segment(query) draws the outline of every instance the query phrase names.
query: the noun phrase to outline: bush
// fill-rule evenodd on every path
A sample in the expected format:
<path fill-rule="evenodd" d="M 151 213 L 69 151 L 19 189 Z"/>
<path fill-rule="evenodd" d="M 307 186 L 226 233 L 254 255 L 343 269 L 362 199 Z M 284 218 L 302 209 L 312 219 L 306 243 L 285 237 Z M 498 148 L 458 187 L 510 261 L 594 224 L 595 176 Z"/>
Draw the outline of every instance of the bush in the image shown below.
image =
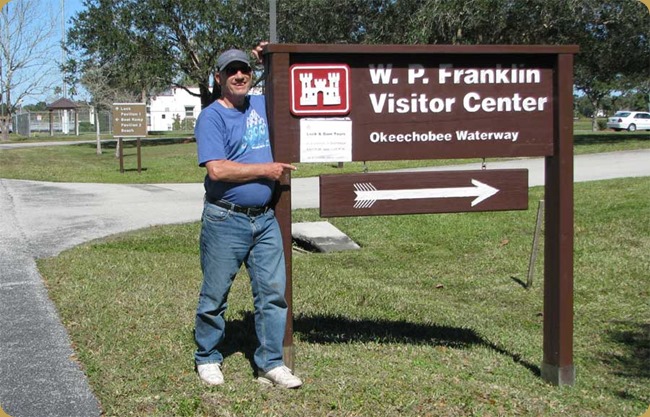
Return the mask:
<path fill-rule="evenodd" d="M 195 122 L 195 118 L 191 117 L 187 117 L 182 121 L 181 130 L 192 131 L 194 130 Z"/>
<path fill-rule="evenodd" d="M 607 128 L 607 119 L 598 119 L 597 122 L 598 130 L 601 131 L 608 129 Z"/>
<path fill-rule="evenodd" d="M 194 129 L 195 119 L 191 117 L 186 117 L 185 119 L 181 119 L 181 115 L 177 114 L 173 117 L 172 131 L 189 131 Z"/>
<path fill-rule="evenodd" d="M 82 133 L 95 132 L 95 126 L 89 122 L 83 121 L 81 122 L 79 122 L 79 132 Z"/>

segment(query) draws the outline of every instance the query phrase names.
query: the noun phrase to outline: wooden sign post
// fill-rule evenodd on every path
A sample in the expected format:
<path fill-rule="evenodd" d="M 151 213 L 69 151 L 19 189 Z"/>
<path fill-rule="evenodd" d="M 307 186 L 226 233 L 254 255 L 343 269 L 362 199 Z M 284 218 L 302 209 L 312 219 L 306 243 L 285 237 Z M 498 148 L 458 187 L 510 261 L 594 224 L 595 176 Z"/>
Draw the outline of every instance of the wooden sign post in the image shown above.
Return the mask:
<path fill-rule="evenodd" d="M 137 172 L 141 173 L 141 143 L 140 138 L 147 136 L 146 107 L 146 103 L 113 103 L 112 115 L 113 121 L 113 136 L 118 138 L 120 172 L 124 174 L 123 144 L 122 139 L 126 137 L 135 137 L 137 150 Z"/>
<path fill-rule="evenodd" d="M 578 46 L 337 45 L 309 45 L 271 44 L 266 47 L 267 97 L 271 139 L 275 160 L 285 162 L 332 162 L 450 158 L 520 157 L 545 157 L 546 180 L 545 185 L 546 218 L 544 314 L 542 378 L 556 385 L 572 385 L 575 380 L 573 357 L 573 56 L 578 50 Z M 407 174 L 362 174 L 321 177 L 321 215 L 326 216 L 363 215 L 525 209 L 527 205 L 527 170 L 485 170 L 447 173 Z M 287 173 L 280 181 L 281 190 L 276 210 L 284 240 L 287 274 L 288 323 L 284 343 L 285 363 L 293 367 L 291 220 L 291 177 Z"/>

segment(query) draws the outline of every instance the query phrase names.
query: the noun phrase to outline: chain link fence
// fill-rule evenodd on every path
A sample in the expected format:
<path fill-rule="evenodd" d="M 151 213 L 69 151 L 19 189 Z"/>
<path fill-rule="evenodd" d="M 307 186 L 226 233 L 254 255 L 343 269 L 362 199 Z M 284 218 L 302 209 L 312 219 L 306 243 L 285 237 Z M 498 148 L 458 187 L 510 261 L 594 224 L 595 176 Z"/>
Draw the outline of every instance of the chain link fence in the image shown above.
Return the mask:
<path fill-rule="evenodd" d="M 13 116 L 14 131 L 18 134 L 26 137 L 49 136 L 51 130 L 55 136 L 66 135 L 77 135 L 75 124 L 75 112 L 71 110 L 55 110 L 51 112 L 47 111 L 22 112 Z M 148 129 L 151 134 L 155 131 L 170 131 L 189 132 L 193 131 L 196 118 L 178 114 L 162 114 L 165 112 L 147 112 L 147 119 Z M 78 134 L 96 133 L 94 112 L 92 108 L 82 108 L 77 110 Z M 113 131 L 111 110 L 98 111 L 99 131 L 101 135 L 111 135 Z M 51 129 L 50 126 L 50 116 L 51 118 Z"/>
<path fill-rule="evenodd" d="M 14 122 L 15 130 L 19 135 L 28 137 L 50 135 L 50 132 L 57 136 L 62 135 L 75 135 L 77 131 L 75 124 L 75 111 L 69 110 L 55 110 L 51 112 L 47 111 L 25 112 L 20 113 L 14 116 Z M 80 134 L 96 132 L 94 113 L 92 109 L 88 108 L 83 108 L 76 111 L 76 122 L 78 126 L 78 133 Z M 110 134 L 112 131 L 111 116 L 111 111 L 100 111 L 98 114 L 100 134 Z"/>

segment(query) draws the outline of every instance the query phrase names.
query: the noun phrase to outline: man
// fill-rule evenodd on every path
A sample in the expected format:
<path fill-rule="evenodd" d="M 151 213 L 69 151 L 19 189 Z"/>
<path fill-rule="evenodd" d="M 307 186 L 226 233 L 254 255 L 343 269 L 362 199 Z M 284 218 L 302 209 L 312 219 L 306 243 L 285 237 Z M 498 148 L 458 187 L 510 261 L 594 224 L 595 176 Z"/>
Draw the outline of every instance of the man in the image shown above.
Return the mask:
<path fill-rule="evenodd" d="M 284 297 L 286 277 L 282 238 L 271 204 L 275 183 L 286 171 L 296 169 L 290 164 L 274 162 L 271 152 L 264 96 L 248 96 L 252 81 L 252 71 L 247 53 L 232 48 L 217 58 L 218 71 L 213 81 L 221 88 L 221 97 L 201 112 L 195 128 L 199 164 L 207 169 L 204 185 L 206 190 L 200 241 L 200 253 L 203 281 L 197 309 L 195 325 L 195 339 L 197 346 L 195 361 L 200 379 L 211 385 L 224 384 L 222 369 L 223 356 L 216 347 L 224 340 L 225 322 L 224 317 L 229 289 L 243 262 L 249 273 L 254 301 L 254 316 L 258 345 L 253 359 L 257 367 L 258 381 L 286 388 L 298 388 L 303 382 L 285 366 L 282 359 L 282 343 L 286 325 L 287 305 Z M 253 51 L 256 56 L 260 56 L 262 44 Z"/>

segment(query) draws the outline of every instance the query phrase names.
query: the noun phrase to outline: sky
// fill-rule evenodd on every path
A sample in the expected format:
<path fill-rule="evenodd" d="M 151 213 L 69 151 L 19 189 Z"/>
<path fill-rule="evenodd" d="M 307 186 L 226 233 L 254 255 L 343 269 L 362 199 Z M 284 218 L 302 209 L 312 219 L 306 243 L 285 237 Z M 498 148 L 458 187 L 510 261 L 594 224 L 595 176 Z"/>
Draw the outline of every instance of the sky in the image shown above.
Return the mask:
<path fill-rule="evenodd" d="M 32 104 L 42 101 L 49 103 L 61 97 L 62 96 L 54 94 L 54 88 L 63 86 L 63 77 L 58 66 L 62 59 L 62 52 L 60 46 L 63 36 L 62 34 L 64 27 L 66 31 L 70 28 L 70 21 L 71 17 L 84 8 L 82 0 L 41 0 L 45 13 L 39 17 L 43 18 L 47 15 L 57 20 L 57 26 L 47 43 L 51 51 L 52 59 L 48 62 L 47 68 L 39 70 L 48 72 L 47 83 L 51 86 L 46 93 L 25 97 L 22 103 L 23 105 Z M 11 4 L 20 0 L 0 0 L 0 4 L 2 8 L 11 7 Z M 78 100 L 87 98 L 84 90 L 74 98 Z M 61 20 L 62 10 L 66 18 Z"/>

